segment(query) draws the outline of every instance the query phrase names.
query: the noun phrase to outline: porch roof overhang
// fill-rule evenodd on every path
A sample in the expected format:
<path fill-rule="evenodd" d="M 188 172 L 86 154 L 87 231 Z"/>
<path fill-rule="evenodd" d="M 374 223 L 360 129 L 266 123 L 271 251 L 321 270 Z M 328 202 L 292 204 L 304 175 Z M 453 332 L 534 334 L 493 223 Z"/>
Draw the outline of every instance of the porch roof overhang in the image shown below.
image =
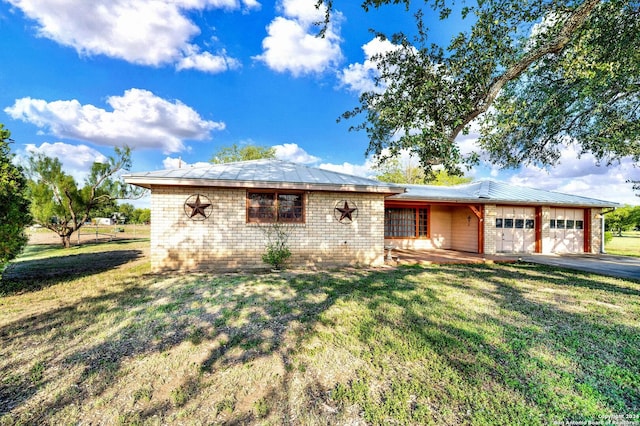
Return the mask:
<path fill-rule="evenodd" d="M 470 204 L 474 205 L 483 204 L 530 205 L 558 206 L 582 208 L 614 208 L 622 206 L 617 203 L 585 197 L 538 189 L 518 186 L 492 180 L 481 180 L 472 183 L 454 186 L 412 185 L 406 185 L 406 192 L 388 197 L 388 202 L 428 202 L 448 204 Z"/>

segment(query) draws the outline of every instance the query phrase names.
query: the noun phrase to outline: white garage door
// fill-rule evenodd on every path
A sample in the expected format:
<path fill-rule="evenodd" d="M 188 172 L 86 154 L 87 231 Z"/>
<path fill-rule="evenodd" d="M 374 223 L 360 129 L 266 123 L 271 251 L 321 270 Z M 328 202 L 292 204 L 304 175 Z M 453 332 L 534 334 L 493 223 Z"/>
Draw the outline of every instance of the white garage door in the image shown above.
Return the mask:
<path fill-rule="evenodd" d="M 584 210 L 580 209 L 552 208 L 550 211 L 550 218 L 549 225 L 550 235 L 549 242 L 551 246 L 550 251 L 554 253 L 580 253 L 584 251 Z M 545 251 L 550 250 L 547 247 Z"/>
<path fill-rule="evenodd" d="M 531 253 L 535 252 L 535 208 L 531 207 L 519 207 L 497 206 L 496 227 L 496 251 L 504 253 Z"/>

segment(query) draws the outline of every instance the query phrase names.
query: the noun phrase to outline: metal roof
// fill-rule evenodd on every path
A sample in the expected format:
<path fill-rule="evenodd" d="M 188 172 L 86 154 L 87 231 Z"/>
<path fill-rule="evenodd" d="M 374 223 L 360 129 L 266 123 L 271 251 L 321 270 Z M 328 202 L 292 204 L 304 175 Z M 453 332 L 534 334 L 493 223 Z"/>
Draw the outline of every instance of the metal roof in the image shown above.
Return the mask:
<path fill-rule="evenodd" d="M 496 204 L 547 205 L 552 206 L 599 207 L 619 207 L 621 204 L 591 198 L 532 188 L 517 186 L 498 181 L 486 179 L 477 181 L 467 184 L 452 186 L 412 185 L 406 185 L 407 192 L 389 197 L 388 200 L 422 201 L 429 201 L 455 203 Z"/>
<path fill-rule="evenodd" d="M 221 164 L 213 164 L 202 167 L 189 167 L 148 172 L 132 173 L 124 176 L 125 182 L 148 188 L 159 185 L 180 186 L 222 187 L 279 189 L 369 192 L 392 194 L 387 200 L 410 201 L 425 201 L 451 203 L 545 205 L 552 206 L 599 207 L 619 207 L 620 204 L 591 198 L 513 185 L 489 179 L 455 186 L 413 185 L 400 185 L 382 182 L 375 180 L 273 159 L 256 160 Z"/>
<path fill-rule="evenodd" d="M 219 164 L 213 164 L 202 167 L 189 167 L 148 172 L 131 173 L 124 176 L 125 182 L 135 185 L 150 188 L 155 185 L 230 187 L 313 190 L 367 192 L 394 194 L 404 192 L 404 187 L 371 179 L 325 170 L 273 159 L 257 160 Z"/>

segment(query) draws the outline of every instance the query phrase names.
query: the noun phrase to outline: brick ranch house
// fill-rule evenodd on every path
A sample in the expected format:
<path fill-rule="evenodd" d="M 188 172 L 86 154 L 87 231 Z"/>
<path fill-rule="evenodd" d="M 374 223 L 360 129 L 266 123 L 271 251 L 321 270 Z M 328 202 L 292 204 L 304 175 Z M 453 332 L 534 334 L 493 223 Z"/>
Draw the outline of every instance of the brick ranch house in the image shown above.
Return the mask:
<path fill-rule="evenodd" d="M 260 258 L 265 250 L 265 228 L 276 222 L 285 225 L 289 236 L 288 244 L 292 253 L 291 263 L 300 266 L 323 266 L 356 264 L 376 266 L 384 263 L 385 245 L 421 250 L 448 249 L 484 254 L 507 253 L 598 253 L 602 247 L 602 210 L 614 208 L 619 204 L 583 197 L 515 186 L 488 180 L 450 187 L 419 185 L 397 185 L 276 160 L 257 160 L 200 167 L 135 173 L 124 176 L 124 182 L 151 189 L 151 262 L 154 271 L 207 269 L 222 270 L 266 267 Z"/>

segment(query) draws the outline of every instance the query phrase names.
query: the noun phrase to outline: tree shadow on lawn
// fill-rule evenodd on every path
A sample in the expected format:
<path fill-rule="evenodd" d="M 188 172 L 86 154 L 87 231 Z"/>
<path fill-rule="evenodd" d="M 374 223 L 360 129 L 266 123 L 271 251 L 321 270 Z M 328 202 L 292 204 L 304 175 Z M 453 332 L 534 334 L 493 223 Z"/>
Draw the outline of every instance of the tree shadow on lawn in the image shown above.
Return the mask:
<path fill-rule="evenodd" d="M 131 278 L 120 284 L 111 292 L 82 299 L 74 303 L 25 318 L 0 328 L 0 359 L 8 360 L 23 348 L 38 347 L 32 359 L 41 361 L 51 373 L 45 373 L 43 378 L 35 383 L 24 373 L 9 380 L 4 380 L 21 367 L 25 360 L 18 360 L 1 363 L 0 414 L 16 415 L 15 422 L 47 423 L 51 415 L 73 404 L 80 406 L 87 401 L 105 398 L 133 361 L 142 357 L 170 353 L 186 342 L 196 345 L 217 346 L 192 374 L 186 374 L 173 387 L 170 398 L 154 399 L 144 406 L 137 405 L 135 414 L 125 410 L 123 414 L 125 420 L 149 416 L 165 416 L 180 410 L 185 404 L 205 391 L 201 382 L 202 374 L 277 354 L 281 357 L 284 371 L 288 371 L 288 357 L 294 348 L 284 347 L 285 335 L 294 321 L 313 325 L 319 314 L 334 303 L 332 284 L 314 288 L 312 292 L 329 292 L 331 297 L 320 303 L 304 301 L 309 292 L 299 294 L 281 277 L 257 277 L 258 286 L 281 291 L 281 299 L 272 301 L 273 292 L 254 291 L 251 284 L 238 293 L 236 285 L 253 279 L 248 277 L 223 276 L 216 279 L 201 275 L 183 276 L 150 276 Z M 41 389 L 56 387 L 56 395 L 45 399 L 27 411 L 20 410 L 35 399 Z M 255 417 L 249 409 L 229 422 L 245 423 Z M 74 371 L 73 376 L 64 379 L 54 375 L 54 371 Z M 186 394 L 187 401 L 179 401 L 179 394 Z M 119 389 L 132 394 L 135 389 Z M 91 334 L 101 334 L 100 338 L 94 339 Z M 159 287 L 152 286 L 156 282 L 162 283 Z M 145 378 L 155 381 L 156 376 Z"/>
<path fill-rule="evenodd" d="M 142 258 L 144 254 L 142 250 L 134 249 L 127 250 L 112 250 L 94 253 L 70 254 L 42 259 L 25 260 L 13 263 L 5 270 L 0 279 L 0 296 L 7 296 L 27 292 L 37 291 L 60 283 L 108 271 Z"/>
<path fill-rule="evenodd" d="M 511 281 L 540 275 L 541 268 L 516 268 L 507 273 L 485 266 L 456 265 L 436 268 L 406 267 L 393 271 L 351 271 L 343 273 L 289 274 L 248 277 L 235 275 L 211 276 L 206 275 L 129 277 L 109 292 L 39 313 L 0 328 L 0 359 L 39 345 L 33 360 L 41 361 L 46 368 L 41 380 L 33 381 L 26 374 L 3 381 L 0 391 L 0 414 L 16 415 L 16 422 L 48 422 L 49 416 L 73 405 L 81 407 L 89 401 L 114 401 L 124 420 L 144 420 L 156 415 L 162 422 L 193 405 L 206 422 L 249 423 L 261 420 L 251 407 L 261 397 L 277 415 L 274 421 L 290 421 L 292 383 L 303 374 L 296 370 L 304 345 L 317 335 L 317 327 L 344 328 L 358 347 L 343 347 L 381 377 L 380 381 L 365 371 L 344 372 L 355 376 L 343 385 L 350 391 L 364 384 L 369 390 L 358 398 L 338 387 L 326 389 L 313 379 L 304 389 L 315 402 L 307 408 L 326 423 L 339 420 L 340 412 L 326 411 L 326 406 L 360 404 L 368 422 L 398 421 L 412 424 L 449 410 L 452 419 L 467 422 L 521 420 L 534 413 L 533 424 L 550 421 L 539 414 L 562 416 L 566 419 L 589 417 L 605 411 L 623 413 L 638 409 L 639 393 L 628 388 L 625 377 L 638 381 L 637 347 L 639 330 L 617 324 L 595 323 L 589 316 L 560 310 L 549 304 L 533 302 Z M 158 372 L 151 370 L 134 385 L 150 384 L 152 396 L 145 402 L 136 401 L 133 389 L 118 381 L 132 370 L 134 361 L 160 354 L 170 357 L 186 344 L 205 352 L 192 368 L 186 366 L 169 391 L 160 392 Z M 239 365 L 251 369 L 254 363 L 274 356 L 280 362 L 280 377 L 263 384 L 258 394 L 241 396 L 237 389 L 231 399 L 218 387 L 220 378 Z M 493 303 L 502 311 L 469 316 L 443 290 L 446 286 Z M 324 315 L 338 303 L 352 303 L 368 307 L 366 318 L 348 321 L 348 317 Z M 539 346 L 571 358 L 571 366 L 557 365 L 532 353 Z M 15 360 L 0 364 L 0 377 L 6 378 L 25 361 Z M 431 367 L 448 372 L 437 382 L 428 381 Z M 545 279 L 566 286 L 569 278 L 552 273 Z M 58 388 L 55 396 L 43 399 L 37 395 L 43 388 Z M 498 337 L 485 334 L 483 322 L 498 329 Z M 413 395 L 393 394 L 407 384 Z M 487 282 L 492 288 L 478 288 L 471 280 Z M 561 380 L 562 397 L 553 396 L 559 385 L 551 379 Z M 618 385 L 612 376 L 616 371 L 624 377 Z M 525 320 L 514 321 L 511 315 L 521 315 Z M 114 393 L 130 403 L 117 402 Z M 247 384 L 229 383 L 232 388 Z M 76 372 L 63 378 L 66 370 Z M 619 370 L 606 371 L 615 364 Z"/>
<path fill-rule="evenodd" d="M 607 415 L 637 413 L 640 407 L 640 328 L 612 321 L 602 312 L 583 312 L 542 300 L 532 300 L 518 284 L 526 281 L 581 291 L 585 288 L 611 292 L 622 298 L 628 298 L 629 290 L 599 280 L 548 268 L 515 266 L 511 269 L 468 265 L 451 265 L 425 269 L 424 275 L 433 274 L 437 282 L 417 291 L 405 293 L 396 288 L 382 289 L 367 295 L 369 310 L 374 313 L 367 323 L 353 329 L 381 371 L 363 369 L 357 377 L 335 388 L 333 393 L 344 406 L 356 403 L 363 408 L 365 421 L 375 424 L 392 419 L 401 423 L 420 424 L 424 422 L 484 424 L 548 424 L 554 421 L 603 420 Z M 408 274 L 399 282 L 410 283 Z M 378 390 L 363 393 L 363 387 Z M 418 361 L 422 369 L 411 368 Z M 393 308 L 401 306 L 400 316 Z M 468 304 L 470 309 L 461 308 L 460 304 Z"/>
<path fill-rule="evenodd" d="M 624 303 L 634 306 L 627 298 L 632 297 L 640 302 L 640 292 L 632 288 L 622 287 L 606 281 L 616 281 L 611 278 L 545 267 L 526 265 L 514 265 L 511 270 L 497 275 L 490 267 L 470 266 L 467 273 L 494 286 L 495 290 L 490 292 L 483 291 L 481 296 L 494 300 L 500 311 L 484 315 L 486 323 L 500 324 L 504 340 L 502 345 L 479 346 L 491 348 L 488 353 L 495 362 L 487 366 L 502 382 L 555 420 L 583 420 L 602 421 L 608 415 L 638 413 L 640 407 L 640 327 L 628 325 L 637 312 L 628 312 L 607 302 L 604 309 L 596 305 L 604 300 L 626 299 Z M 541 300 L 538 293 L 545 290 L 575 291 L 571 297 Z M 457 287 L 466 292 L 477 292 L 476 288 L 465 284 L 464 280 L 453 280 L 446 285 Z M 478 370 L 477 357 L 472 366 L 458 365 L 458 370 L 467 373 Z M 521 286 L 524 280 L 543 283 L 545 288 Z M 465 334 L 455 329 L 449 333 L 460 336 Z M 451 365 L 459 364 L 456 360 L 452 360 Z M 619 323 L 622 317 L 627 324 Z"/>

